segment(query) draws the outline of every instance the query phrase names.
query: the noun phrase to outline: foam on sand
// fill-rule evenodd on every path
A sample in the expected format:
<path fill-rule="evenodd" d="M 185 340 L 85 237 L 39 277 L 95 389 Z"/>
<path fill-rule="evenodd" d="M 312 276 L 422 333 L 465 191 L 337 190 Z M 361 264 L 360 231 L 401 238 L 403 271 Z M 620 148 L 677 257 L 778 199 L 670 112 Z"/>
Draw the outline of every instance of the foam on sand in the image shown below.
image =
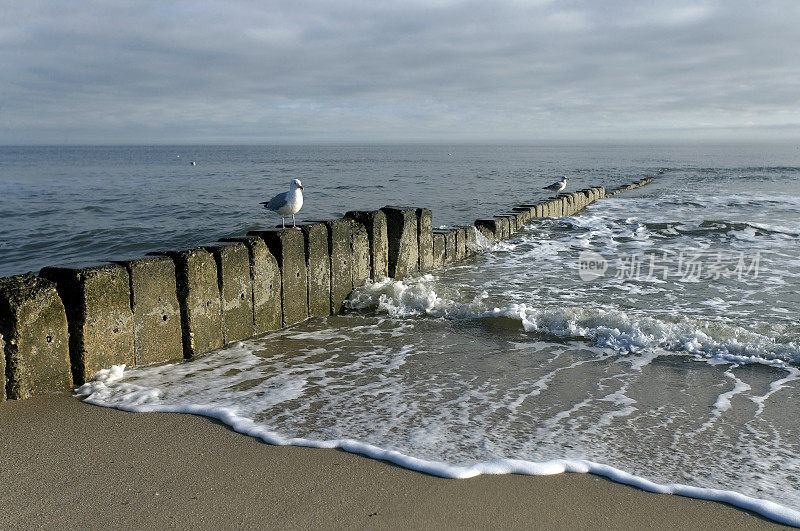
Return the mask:
<path fill-rule="evenodd" d="M 552 475 L 566 472 L 594 474 L 650 492 L 677 495 L 726 503 L 757 513 L 783 524 L 800 526 L 800 512 L 767 500 L 760 499 L 725 490 L 696 487 L 674 483 L 660 484 L 607 465 L 579 459 L 556 459 L 540 462 L 511 459 L 502 459 L 463 466 L 421 459 L 395 451 L 347 438 L 324 440 L 286 437 L 237 413 L 235 409 L 197 404 L 172 405 L 161 403 L 162 393 L 158 390 L 121 382 L 125 367 L 120 365 L 97 373 L 94 379 L 79 388 L 76 394 L 89 403 L 132 412 L 165 412 L 201 415 L 218 420 L 240 433 L 255 437 L 273 445 L 289 445 L 319 448 L 335 448 L 390 462 L 409 469 L 445 478 L 469 478 L 484 474 Z"/>

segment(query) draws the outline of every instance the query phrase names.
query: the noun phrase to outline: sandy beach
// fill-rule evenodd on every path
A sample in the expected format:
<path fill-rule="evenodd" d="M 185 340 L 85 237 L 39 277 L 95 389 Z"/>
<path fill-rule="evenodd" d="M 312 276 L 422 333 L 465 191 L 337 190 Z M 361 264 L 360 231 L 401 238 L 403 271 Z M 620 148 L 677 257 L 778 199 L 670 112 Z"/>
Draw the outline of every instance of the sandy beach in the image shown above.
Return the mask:
<path fill-rule="evenodd" d="M 571 474 L 543 477 L 509 476 L 484 476 L 467 480 L 450 480 L 432 477 L 342 451 L 270 446 L 203 417 L 171 414 L 133 414 L 85 404 L 71 397 L 57 396 L 0 404 L 0 485 L 0 528 L 62 527 L 75 528 L 137 527 L 160 528 L 228 527 L 353 528 L 514 527 L 561 528 L 661 528 L 748 529 L 780 527 L 760 517 L 723 504 L 667 495 L 656 495 L 590 475 Z"/>

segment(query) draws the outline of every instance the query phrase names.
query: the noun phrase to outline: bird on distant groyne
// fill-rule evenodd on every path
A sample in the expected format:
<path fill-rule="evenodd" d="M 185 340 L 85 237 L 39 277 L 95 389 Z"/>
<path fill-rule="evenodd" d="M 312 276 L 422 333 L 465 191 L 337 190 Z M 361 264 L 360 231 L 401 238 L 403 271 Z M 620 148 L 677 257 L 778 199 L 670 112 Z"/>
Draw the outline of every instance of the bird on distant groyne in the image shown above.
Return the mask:
<path fill-rule="evenodd" d="M 292 215 L 293 228 L 297 229 L 295 222 L 295 214 L 302 208 L 303 202 L 303 196 L 302 191 L 304 188 L 298 178 L 291 181 L 289 191 L 274 196 L 270 201 L 261 203 L 266 209 L 277 212 L 282 218 L 282 227 L 285 228 L 285 216 Z"/>
<path fill-rule="evenodd" d="M 545 189 L 550 190 L 558 192 L 564 189 L 566 185 L 567 175 L 563 176 L 560 180 L 542 188 Z"/>

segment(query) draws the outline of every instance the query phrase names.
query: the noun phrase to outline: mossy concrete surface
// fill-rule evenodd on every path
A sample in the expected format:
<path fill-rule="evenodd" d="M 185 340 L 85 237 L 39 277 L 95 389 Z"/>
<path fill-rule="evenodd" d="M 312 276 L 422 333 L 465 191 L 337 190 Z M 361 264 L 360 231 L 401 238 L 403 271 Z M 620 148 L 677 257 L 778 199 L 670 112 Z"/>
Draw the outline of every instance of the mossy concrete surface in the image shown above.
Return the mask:
<path fill-rule="evenodd" d="M 381 209 L 385 213 L 387 220 L 387 231 L 389 247 L 389 276 L 397 280 L 401 280 L 418 272 L 419 268 L 418 219 L 416 208 L 391 206 L 387 206 Z"/>
<path fill-rule="evenodd" d="M 365 226 L 357 221 L 349 220 L 351 224 L 351 238 L 350 242 L 351 252 L 351 263 L 352 283 L 354 288 L 364 285 L 371 276 L 371 266 L 369 237 Z"/>
<path fill-rule="evenodd" d="M 418 254 L 419 262 L 418 266 L 420 272 L 426 272 L 433 269 L 433 220 L 432 213 L 429 209 L 423 208 L 416 208 L 418 219 Z"/>
<path fill-rule="evenodd" d="M 189 358 L 224 347 L 224 339 L 222 327 L 222 313 L 220 292 L 218 282 L 217 264 L 212 254 L 203 248 L 195 248 L 186 250 L 158 252 L 153 254 L 169 256 L 173 260 L 176 271 L 176 286 L 181 313 L 183 348 L 185 358 Z"/>
<path fill-rule="evenodd" d="M 445 237 L 444 233 L 434 231 L 432 235 L 433 247 L 433 265 L 434 269 L 442 268 L 445 263 Z"/>
<path fill-rule="evenodd" d="M 173 261 L 168 257 L 160 256 L 119 262 L 127 269 L 130 280 L 130 300 L 133 313 L 134 357 L 136 365 L 183 359 L 183 354 L 180 307 L 178 301 L 175 268 Z"/>
<path fill-rule="evenodd" d="M 386 216 L 380 209 L 375 211 L 349 211 L 344 216 L 364 225 L 369 239 L 371 262 L 371 270 L 370 274 L 373 281 L 378 281 L 388 277 L 388 240 Z"/>
<path fill-rule="evenodd" d="M 56 283 L 57 289 L 65 308 L 69 326 L 69 341 L 74 383 L 80 385 L 88 380 L 98 371 L 118 364 L 135 365 L 133 318 L 130 297 L 130 283 L 127 269 L 119 264 L 105 264 L 86 268 L 72 268 L 50 267 L 41 270 L 39 275 Z"/>
<path fill-rule="evenodd" d="M 281 274 L 277 261 L 261 238 L 256 236 L 233 238 L 223 238 L 219 241 L 228 242 L 241 242 L 247 247 L 250 261 L 250 275 L 252 283 L 253 306 L 253 318 L 254 334 L 259 335 L 268 331 L 280 329 L 282 325 L 281 292 Z"/>
<path fill-rule="evenodd" d="M 3 391 L 0 395 L 10 399 L 22 399 L 52 392 L 69 390 L 73 384 L 70 359 L 67 318 L 65 310 L 54 283 L 29 273 L 0 279 L 0 334 L 2 338 L 0 351 Z"/>
<path fill-rule="evenodd" d="M 301 230 L 291 228 L 256 231 L 247 234 L 261 237 L 265 242 L 272 255 L 276 258 L 281 271 L 282 287 L 281 300 L 283 319 L 283 326 L 289 326 L 308 318 L 308 277 L 306 265 L 304 237 Z"/>
<path fill-rule="evenodd" d="M 252 284 L 249 251 L 243 243 L 237 242 L 227 242 L 205 248 L 214 256 L 217 266 L 218 284 L 221 300 L 223 339 L 225 343 L 237 341 L 253 337 L 254 333 Z"/>
<path fill-rule="evenodd" d="M 311 222 L 299 225 L 304 237 L 304 245 L 308 276 L 308 310 L 309 316 L 326 316 L 331 314 L 330 299 L 331 282 L 330 275 L 330 257 L 327 228 L 324 223 L 316 222 Z"/>

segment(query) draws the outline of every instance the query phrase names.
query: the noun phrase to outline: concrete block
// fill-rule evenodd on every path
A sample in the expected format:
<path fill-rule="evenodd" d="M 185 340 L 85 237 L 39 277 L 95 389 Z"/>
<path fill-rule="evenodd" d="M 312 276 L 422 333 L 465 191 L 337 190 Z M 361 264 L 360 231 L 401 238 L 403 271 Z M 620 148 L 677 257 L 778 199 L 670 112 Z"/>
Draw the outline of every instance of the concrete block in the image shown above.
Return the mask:
<path fill-rule="evenodd" d="M 212 254 L 201 247 L 187 250 L 158 252 L 150 254 L 171 257 L 175 266 L 178 301 L 180 306 L 183 349 L 184 357 L 189 358 L 224 347 L 221 300 L 218 282 L 217 264 Z"/>
<path fill-rule="evenodd" d="M 281 294 L 282 320 L 283 326 L 289 326 L 308 318 L 308 288 L 304 237 L 301 230 L 287 228 L 255 231 L 249 232 L 248 236 L 259 236 L 264 240 L 270 252 L 276 259 L 281 271 Z"/>
<path fill-rule="evenodd" d="M 227 242 L 205 248 L 212 253 L 217 265 L 218 283 L 221 300 L 223 339 L 227 343 L 243 340 L 254 336 L 252 277 L 251 276 L 249 251 L 243 243 L 235 242 Z"/>
<path fill-rule="evenodd" d="M 351 237 L 352 225 L 351 220 L 341 219 L 319 221 L 324 224 L 327 230 L 328 244 L 330 259 L 330 312 L 335 315 L 341 312 L 343 303 L 349 295 L 353 288 Z"/>
<path fill-rule="evenodd" d="M 418 272 L 419 262 L 418 233 L 418 220 L 415 208 L 387 206 L 381 209 L 385 213 L 387 220 L 387 231 L 389 247 L 388 271 L 390 277 L 399 280 L 414 274 Z"/>
<path fill-rule="evenodd" d="M 118 262 L 128 270 L 130 282 L 130 298 L 133 315 L 134 359 L 136 365 L 183 359 L 183 352 L 180 307 L 178 302 L 175 267 L 172 259 L 163 256 Z"/>
<path fill-rule="evenodd" d="M 498 232 L 499 228 L 497 219 L 491 218 L 483 218 L 475 221 L 474 224 L 477 230 L 485 237 L 491 240 L 500 239 L 500 235 Z"/>
<path fill-rule="evenodd" d="M 467 257 L 471 256 L 477 253 L 478 246 L 477 239 L 477 229 L 472 226 L 467 226 L 463 228 L 465 232 L 465 251 Z"/>
<path fill-rule="evenodd" d="M 432 233 L 433 245 L 433 267 L 436 269 L 443 267 L 445 263 L 446 246 L 444 233 L 435 231 Z"/>
<path fill-rule="evenodd" d="M 506 219 L 502 217 L 497 217 L 493 217 L 495 224 L 495 229 L 494 236 L 497 241 L 502 240 L 507 238 L 508 223 Z"/>
<path fill-rule="evenodd" d="M 60 268 L 48 267 L 40 270 L 40 276 L 54 282 L 66 311 L 70 337 L 69 341 L 74 383 L 80 385 L 92 377 L 95 372 L 118 364 L 135 365 L 133 322 L 130 293 L 130 282 L 127 269 L 117 264 L 106 264 L 87 268 Z"/>
<path fill-rule="evenodd" d="M 523 226 L 530 222 L 531 218 L 531 209 L 528 207 L 518 206 L 511 209 L 518 213 L 518 219 L 521 226 Z"/>
<path fill-rule="evenodd" d="M 516 225 L 515 221 L 512 217 L 507 214 L 499 214 L 494 217 L 501 220 L 501 224 L 503 236 L 504 239 L 510 238 L 516 231 Z"/>
<path fill-rule="evenodd" d="M 444 233 L 445 239 L 445 263 L 453 263 L 458 261 L 459 259 L 457 251 L 457 230 L 449 230 Z"/>
<path fill-rule="evenodd" d="M 433 228 L 432 213 L 429 209 L 423 208 L 417 208 L 418 240 L 419 272 L 427 272 L 433 268 Z"/>
<path fill-rule="evenodd" d="M 388 240 L 386 218 L 384 212 L 380 210 L 374 211 L 351 211 L 346 213 L 345 217 L 358 222 L 365 226 L 369 240 L 371 261 L 371 278 L 375 281 L 382 280 L 388 276 Z"/>
<path fill-rule="evenodd" d="M 0 279 L 0 369 L 2 369 L 0 398 L 22 399 L 58 391 L 66 391 L 72 388 L 73 382 L 70 359 L 67 315 L 54 283 L 29 273 Z"/>
<path fill-rule="evenodd" d="M 462 227 L 457 227 L 454 231 L 456 238 L 456 246 L 455 251 L 456 261 L 461 261 L 467 257 L 466 246 L 466 230 Z"/>
<path fill-rule="evenodd" d="M 328 239 L 328 229 L 324 223 L 305 223 L 300 225 L 304 238 L 305 255 L 308 278 L 308 316 L 326 316 L 331 314 L 330 300 L 331 294 L 330 255 Z"/>
<path fill-rule="evenodd" d="M 247 237 L 225 238 L 219 240 L 225 242 L 239 242 L 247 246 L 249 257 L 252 288 L 253 326 L 255 335 L 259 335 L 268 331 L 280 329 L 282 325 L 281 290 L 281 273 L 276 259 L 272 255 L 262 238 L 254 236 Z"/>
<path fill-rule="evenodd" d="M 370 249 L 368 234 L 366 228 L 363 224 L 352 220 L 348 220 L 351 224 L 351 241 L 350 239 L 352 269 L 351 267 L 353 288 L 364 285 L 371 276 Z"/>

